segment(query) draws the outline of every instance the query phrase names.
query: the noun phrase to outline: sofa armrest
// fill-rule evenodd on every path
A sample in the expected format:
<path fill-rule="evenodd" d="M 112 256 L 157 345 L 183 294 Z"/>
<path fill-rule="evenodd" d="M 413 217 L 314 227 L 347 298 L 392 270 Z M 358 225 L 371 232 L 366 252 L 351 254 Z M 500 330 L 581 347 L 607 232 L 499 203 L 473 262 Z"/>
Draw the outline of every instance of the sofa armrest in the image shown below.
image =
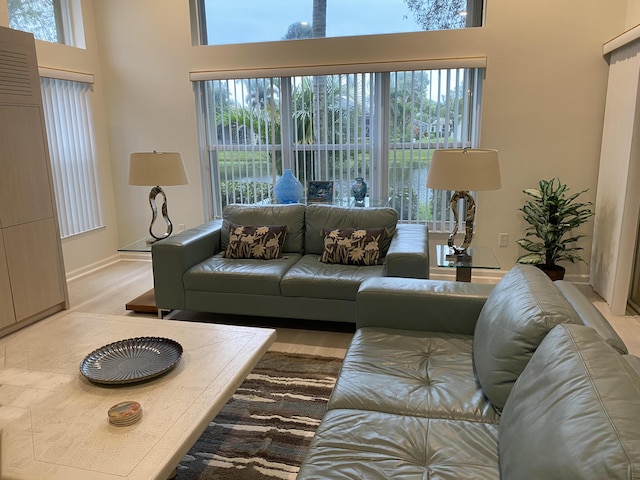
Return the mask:
<path fill-rule="evenodd" d="M 426 225 L 416 224 L 397 224 L 395 233 L 386 256 L 386 271 L 385 275 L 389 277 L 397 277 L 429 279 L 429 246 L 428 229 Z"/>
<path fill-rule="evenodd" d="M 594 328 L 605 341 L 622 354 L 627 354 L 629 353 L 626 345 L 608 321 L 585 295 L 580 292 L 576 286 L 564 280 L 554 281 L 554 284 L 573 307 L 584 325 Z"/>
<path fill-rule="evenodd" d="M 182 232 L 153 244 L 152 249 L 152 260 L 156 306 L 160 309 L 186 309 L 183 279 L 183 275 L 189 268 L 220 252 L 220 240 L 221 234 L 222 220 L 214 220 Z"/>
<path fill-rule="evenodd" d="M 488 284 L 417 279 L 379 277 L 365 280 L 360 286 L 357 296 L 356 328 L 373 327 L 463 334 L 473 335 L 476 321 L 494 285 Z"/>

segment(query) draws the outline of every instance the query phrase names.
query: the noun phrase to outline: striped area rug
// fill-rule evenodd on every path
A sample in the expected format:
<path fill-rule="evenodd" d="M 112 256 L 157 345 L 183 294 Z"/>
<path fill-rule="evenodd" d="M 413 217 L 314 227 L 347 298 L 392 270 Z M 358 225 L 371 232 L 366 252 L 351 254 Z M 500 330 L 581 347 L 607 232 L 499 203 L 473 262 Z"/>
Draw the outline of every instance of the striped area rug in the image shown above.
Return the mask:
<path fill-rule="evenodd" d="M 177 469 L 176 480 L 246 480 L 295 479 L 306 450 L 326 410 L 326 404 L 336 379 L 342 360 L 333 358 L 269 352 L 262 359 L 183 459 Z"/>

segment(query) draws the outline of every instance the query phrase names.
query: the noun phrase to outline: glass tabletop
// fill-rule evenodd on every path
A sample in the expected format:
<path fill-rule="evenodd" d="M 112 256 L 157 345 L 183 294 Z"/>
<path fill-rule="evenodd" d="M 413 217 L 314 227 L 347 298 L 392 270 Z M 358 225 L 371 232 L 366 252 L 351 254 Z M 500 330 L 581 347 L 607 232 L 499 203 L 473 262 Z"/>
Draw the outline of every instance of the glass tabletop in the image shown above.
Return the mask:
<path fill-rule="evenodd" d="M 364 201 L 358 202 L 352 197 L 343 197 L 339 198 L 334 198 L 332 204 L 337 206 L 360 207 L 385 207 L 389 205 L 389 199 L 374 199 L 369 197 L 365 197 Z"/>
<path fill-rule="evenodd" d="M 491 248 L 484 246 L 473 246 L 468 248 L 465 254 L 455 254 L 451 248 L 446 245 L 436 245 L 436 250 L 437 264 L 439 267 L 454 268 L 469 268 L 492 269 L 499 269 L 500 266 Z"/>
<path fill-rule="evenodd" d="M 152 243 L 156 242 L 151 242 L 151 238 L 149 236 L 148 238 L 144 238 L 125 246 L 117 249 L 120 252 L 151 252 Z"/>
<path fill-rule="evenodd" d="M 353 197 L 334 197 L 331 202 L 306 202 L 302 199 L 300 203 L 305 204 L 315 204 L 322 203 L 332 205 L 350 207 L 389 207 L 391 198 L 381 199 L 374 199 L 367 197 L 361 202 L 356 202 Z M 262 201 L 253 203 L 257 205 L 272 205 L 272 199 L 265 199 Z"/>

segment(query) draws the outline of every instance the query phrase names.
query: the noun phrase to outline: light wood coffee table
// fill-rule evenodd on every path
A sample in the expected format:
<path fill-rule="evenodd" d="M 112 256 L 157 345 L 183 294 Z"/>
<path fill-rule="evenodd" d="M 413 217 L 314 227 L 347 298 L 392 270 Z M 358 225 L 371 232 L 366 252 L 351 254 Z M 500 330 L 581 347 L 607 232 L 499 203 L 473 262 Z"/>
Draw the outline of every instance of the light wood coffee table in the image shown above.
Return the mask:
<path fill-rule="evenodd" d="M 0 451 L 0 478 L 61 480 L 154 479 L 164 480 L 170 477 L 178 463 L 235 391 L 275 339 L 275 330 L 135 317 L 69 313 L 47 319 L 0 339 L 0 428 L 2 432 Z M 168 337 L 179 342 L 185 350 L 180 363 L 166 375 L 142 384 L 114 387 L 97 386 L 79 374 L 79 364 L 88 353 L 109 343 L 128 338 L 144 336 Z M 119 428 L 108 423 L 107 413 L 110 406 L 126 400 L 135 400 L 143 406 L 142 420 L 131 426 Z"/>

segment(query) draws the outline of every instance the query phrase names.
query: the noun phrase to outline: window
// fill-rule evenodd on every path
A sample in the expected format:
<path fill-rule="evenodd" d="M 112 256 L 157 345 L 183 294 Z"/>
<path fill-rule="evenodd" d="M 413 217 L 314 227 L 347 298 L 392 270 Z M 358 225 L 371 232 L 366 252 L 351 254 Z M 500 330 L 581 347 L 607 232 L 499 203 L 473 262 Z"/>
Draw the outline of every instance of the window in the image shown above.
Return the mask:
<path fill-rule="evenodd" d="M 36 39 L 61 44 L 73 45 L 71 30 L 71 25 L 68 0 L 8 0 L 9 27 L 15 29 L 33 33 Z"/>
<path fill-rule="evenodd" d="M 93 124 L 91 102 L 91 85 L 87 83 L 49 78 L 41 78 L 43 104 L 53 175 L 61 237 L 64 238 L 99 228 L 104 225 L 98 183 L 93 132 Z"/>
<path fill-rule="evenodd" d="M 329 2 L 325 0 L 246 0 L 239 9 L 238 3 L 224 0 L 191 0 L 192 12 L 198 30 L 194 35 L 197 39 L 196 43 L 203 45 L 214 45 L 293 40 L 322 37 L 337 37 L 449 29 L 482 26 L 482 0 L 351 0 L 347 2 Z"/>
<path fill-rule="evenodd" d="M 357 177 L 363 177 L 369 188 L 367 204 L 393 205 L 404 222 L 428 222 L 433 231 L 449 230 L 450 213 L 447 193 L 428 191 L 425 187 L 432 151 L 437 148 L 458 148 L 477 145 L 482 69 L 454 69 L 269 78 L 214 80 L 199 82 L 198 89 L 201 100 L 207 174 L 211 189 L 210 216 L 218 216 L 226 203 L 267 203 L 271 201 L 273 183 L 285 168 L 291 169 L 305 186 L 309 180 L 334 181 L 334 203 L 349 205 L 351 201 L 350 187 Z"/>

